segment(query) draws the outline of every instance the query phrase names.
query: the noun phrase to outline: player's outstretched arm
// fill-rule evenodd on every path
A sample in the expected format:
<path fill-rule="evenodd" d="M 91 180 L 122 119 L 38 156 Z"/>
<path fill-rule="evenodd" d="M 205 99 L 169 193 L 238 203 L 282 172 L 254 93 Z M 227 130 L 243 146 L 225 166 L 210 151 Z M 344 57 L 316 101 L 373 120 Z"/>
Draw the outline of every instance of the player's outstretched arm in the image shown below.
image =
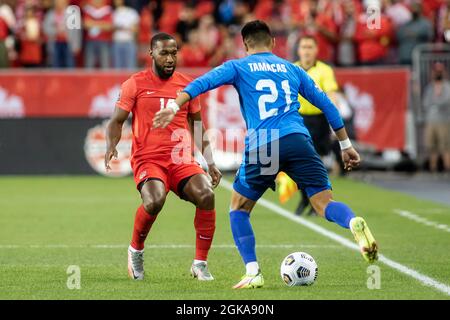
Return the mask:
<path fill-rule="evenodd" d="M 236 71 L 232 61 L 228 61 L 223 64 L 213 69 L 190 83 L 178 96 L 175 101 L 169 102 L 166 108 L 159 111 L 155 116 L 153 122 L 153 128 L 166 127 L 173 119 L 176 113 L 185 103 L 208 91 L 226 84 L 234 84 L 236 76 Z"/>
<path fill-rule="evenodd" d="M 111 170 L 109 163 L 113 157 L 117 158 L 118 154 L 116 147 L 120 140 L 122 131 L 123 124 L 127 119 L 130 113 L 116 106 L 114 112 L 107 126 L 106 133 L 107 147 L 105 155 L 105 167 L 107 170 Z"/>
<path fill-rule="evenodd" d="M 222 177 L 222 174 L 215 164 L 212 151 L 211 145 L 208 137 L 205 133 L 206 131 L 202 121 L 201 112 L 197 112 L 189 115 L 189 122 L 190 126 L 191 134 L 194 139 L 194 143 L 199 150 L 201 150 L 202 154 L 206 161 L 208 166 L 208 172 L 211 177 L 212 181 L 212 185 L 214 188 L 218 186 Z"/>

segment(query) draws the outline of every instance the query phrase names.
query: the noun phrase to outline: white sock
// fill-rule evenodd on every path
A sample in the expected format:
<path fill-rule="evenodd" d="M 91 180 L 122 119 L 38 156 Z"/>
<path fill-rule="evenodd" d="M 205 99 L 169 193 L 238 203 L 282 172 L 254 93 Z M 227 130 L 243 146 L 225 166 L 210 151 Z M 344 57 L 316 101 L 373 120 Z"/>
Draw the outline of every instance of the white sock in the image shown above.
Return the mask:
<path fill-rule="evenodd" d="M 250 262 L 246 264 L 246 275 L 254 276 L 258 274 L 259 272 L 259 266 L 258 262 L 254 261 L 255 262 Z"/>
<path fill-rule="evenodd" d="M 195 265 L 200 263 L 204 263 L 207 264 L 207 261 L 202 260 L 198 260 L 194 259 L 193 264 Z"/>
<path fill-rule="evenodd" d="M 357 217 L 355 217 L 353 218 L 349 221 L 349 228 L 351 232 L 352 230 L 351 225 L 352 227 L 352 221 Z"/>
<path fill-rule="evenodd" d="M 138 250 L 134 248 L 130 245 L 129 248 L 132 252 L 143 252 L 144 250 L 145 249 L 139 250 Z"/>

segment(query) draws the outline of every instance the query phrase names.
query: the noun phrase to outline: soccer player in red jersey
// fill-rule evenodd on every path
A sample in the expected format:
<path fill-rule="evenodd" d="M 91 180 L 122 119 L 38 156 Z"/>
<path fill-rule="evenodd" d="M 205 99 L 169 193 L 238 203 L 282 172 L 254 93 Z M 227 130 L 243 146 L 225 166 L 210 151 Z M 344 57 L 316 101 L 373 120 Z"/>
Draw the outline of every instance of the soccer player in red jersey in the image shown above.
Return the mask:
<path fill-rule="evenodd" d="M 177 53 L 177 44 L 174 38 L 168 34 L 160 33 L 152 37 L 150 53 L 153 60 L 151 68 L 134 74 L 122 84 L 121 93 L 107 128 L 107 150 L 105 156 L 105 165 L 108 170 L 112 158 L 117 156 L 116 146 L 121 138 L 122 125 L 127 119 L 130 112 L 133 114 L 132 123 L 133 138 L 131 163 L 137 188 L 141 194 L 142 204 L 136 211 L 132 240 L 128 250 L 128 272 L 131 278 L 141 280 L 144 276 L 144 265 L 143 260 L 144 242 L 152 226 L 163 206 L 168 192 L 173 191 L 181 198 L 194 204 L 196 208 L 194 223 L 196 234 L 196 247 L 195 258 L 191 268 L 191 274 L 200 280 L 214 280 L 208 269 L 207 258 L 215 230 L 215 216 L 213 187 L 217 186 L 222 176 L 214 163 L 208 140 L 201 134 L 201 139 L 195 139 L 197 147 L 201 149 L 208 164 L 209 179 L 205 172 L 193 158 L 192 147 L 192 133 L 194 125 L 201 124 L 200 104 L 198 99 L 193 100 L 177 114 L 173 122 L 167 128 L 152 128 L 153 115 L 175 99 L 177 95 L 192 79 L 176 71 Z"/>

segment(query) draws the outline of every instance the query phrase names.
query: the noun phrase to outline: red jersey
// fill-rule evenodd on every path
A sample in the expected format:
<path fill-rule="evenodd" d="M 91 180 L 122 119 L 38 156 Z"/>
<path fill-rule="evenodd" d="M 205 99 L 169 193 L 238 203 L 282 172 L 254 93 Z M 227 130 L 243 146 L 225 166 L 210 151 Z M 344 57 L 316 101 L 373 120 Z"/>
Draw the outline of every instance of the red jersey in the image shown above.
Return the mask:
<path fill-rule="evenodd" d="M 154 115 L 160 110 L 165 107 L 170 99 L 176 99 L 177 96 L 193 79 L 176 71 L 169 79 L 161 79 L 150 69 L 134 74 L 122 84 L 121 93 L 117 102 L 116 106 L 133 114 L 132 125 L 133 138 L 131 164 L 133 168 L 146 160 L 156 160 L 169 164 L 173 162 L 172 157 L 172 153 L 180 152 L 184 154 L 181 150 L 188 151 L 191 158 L 191 139 L 188 121 L 188 113 L 198 113 L 201 109 L 198 97 L 194 99 L 182 106 L 175 116 L 172 122 L 165 128 L 152 129 Z"/>
<path fill-rule="evenodd" d="M 108 23 L 112 25 L 113 21 L 113 10 L 111 6 L 105 5 L 100 7 L 96 7 L 92 5 L 88 4 L 83 8 L 83 18 L 86 22 L 88 20 L 93 21 L 100 22 L 105 24 Z M 111 41 L 112 37 L 112 31 L 108 31 L 102 30 L 97 27 L 91 27 L 86 30 L 86 39 L 89 40 L 105 41 L 107 42 Z"/>
<path fill-rule="evenodd" d="M 389 19 L 383 15 L 381 16 L 380 23 L 380 27 L 378 28 L 369 29 L 368 27 L 366 14 L 361 14 L 357 22 L 354 38 L 358 45 L 358 54 L 360 62 L 366 63 L 376 61 L 382 59 L 387 55 L 389 47 L 392 31 L 392 25 Z"/>

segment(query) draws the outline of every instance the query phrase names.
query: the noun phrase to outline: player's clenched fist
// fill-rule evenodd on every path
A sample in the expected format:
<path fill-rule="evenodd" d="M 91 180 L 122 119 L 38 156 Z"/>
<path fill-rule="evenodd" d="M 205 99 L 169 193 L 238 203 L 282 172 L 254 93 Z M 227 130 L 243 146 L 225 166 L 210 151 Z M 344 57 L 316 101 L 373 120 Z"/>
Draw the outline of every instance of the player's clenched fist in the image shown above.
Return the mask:
<path fill-rule="evenodd" d="M 118 153 L 116 149 L 115 148 L 113 149 L 107 150 L 107 152 L 105 154 L 105 166 L 106 170 L 111 170 L 110 164 L 109 164 L 113 157 L 115 158 L 113 159 L 117 159 L 118 155 Z"/>
<path fill-rule="evenodd" d="M 352 147 L 350 147 L 350 148 L 342 150 L 342 157 L 344 164 L 344 169 L 349 171 L 358 166 L 359 166 L 360 162 L 360 157 L 357 151 Z"/>
<path fill-rule="evenodd" d="M 222 177 L 222 174 L 215 164 L 213 164 L 208 166 L 208 172 L 211 177 L 212 181 L 212 184 L 213 188 L 216 188 L 219 184 Z"/>

